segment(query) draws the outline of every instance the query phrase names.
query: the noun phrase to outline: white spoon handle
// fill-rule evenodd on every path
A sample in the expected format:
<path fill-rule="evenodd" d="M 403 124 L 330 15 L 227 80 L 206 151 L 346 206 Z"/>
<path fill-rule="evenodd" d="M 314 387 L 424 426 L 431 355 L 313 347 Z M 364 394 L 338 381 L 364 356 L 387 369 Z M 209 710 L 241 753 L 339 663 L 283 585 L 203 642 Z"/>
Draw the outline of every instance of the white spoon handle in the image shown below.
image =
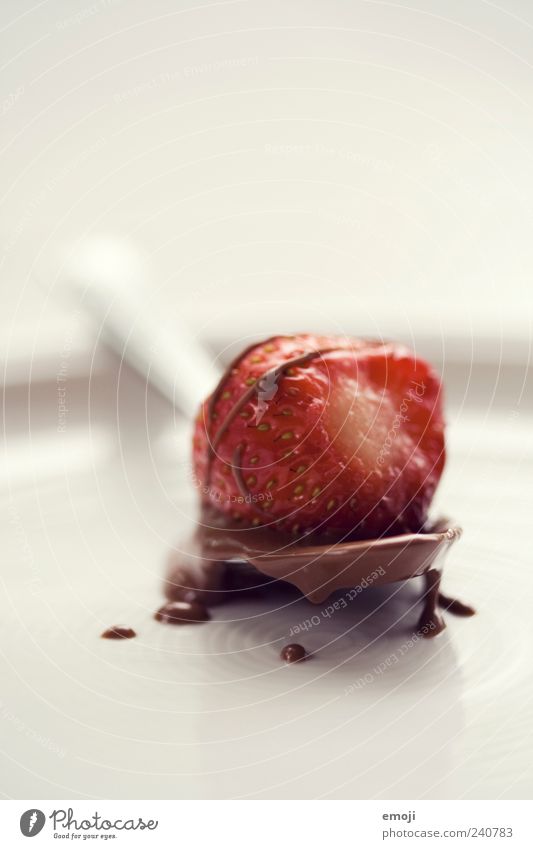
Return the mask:
<path fill-rule="evenodd" d="M 149 273 L 146 260 L 129 244 L 110 239 L 98 239 L 86 244 L 77 254 L 66 275 L 67 283 L 77 294 L 107 344 L 187 416 L 193 416 L 201 402 L 216 386 L 221 373 L 207 353 L 190 331 L 175 314 L 165 314 L 149 281 Z"/>

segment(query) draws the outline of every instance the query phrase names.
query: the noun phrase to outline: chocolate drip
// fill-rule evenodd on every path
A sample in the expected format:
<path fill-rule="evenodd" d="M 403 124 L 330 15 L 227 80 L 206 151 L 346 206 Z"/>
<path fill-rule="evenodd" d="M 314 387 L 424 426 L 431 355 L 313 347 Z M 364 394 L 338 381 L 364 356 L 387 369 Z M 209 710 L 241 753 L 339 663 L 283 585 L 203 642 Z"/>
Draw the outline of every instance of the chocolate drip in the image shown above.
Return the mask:
<path fill-rule="evenodd" d="M 205 605 L 199 601 L 169 601 L 156 612 L 155 617 L 159 621 L 177 625 L 198 623 L 210 620 L 210 615 Z"/>
<path fill-rule="evenodd" d="M 289 644 L 283 648 L 280 654 L 280 658 L 288 664 L 304 661 L 308 656 L 306 650 L 301 644 Z"/>
<path fill-rule="evenodd" d="M 123 625 L 114 625 L 109 628 L 102 633 L 101 637 L 105 639 L 130 639 L 136 637 L 136 632 L 130 627 Z"/>
<path fill-rule="evenodd" d="M 433 638 L 442 632 L 446 626 L 443 618 L 438 609 L 439 590 L 442 573 L 434 569 L 430 569 L 425 575 L 425 582 L 426 584 L 424 598 L 424 608 L 419 621 L 418 628 L 424 638 Z"/>
<path fill-rule="evenodd" d="M 447 550 L 460 536 L 461 530 L 444 519 L 427 526 L 424 531 L 371 540 L 327 539 L 318 535 L 299 538 L 263 527 L 244 529 L 239 524 L 230 522 L 213 508 L 204 508 L 192 539 L 175 554 L 169 568 L 167 594 L 174 599 L 200 600 L 210 605 L 226 598 L 228 591 L 241 592 L 239 585 L 230 587 L 230 576 L 238 571 L 243 589 L 260 588 L 268 581 L 283 581 L 292 584 L 314 603 L 321 604 L 336 590 L 376 586 L 423 575 L 429 571 L 435 572 Z"/>
<path fill-rule="evenodd" d="M 448 611 L 454 615 L 464 617 L 470 617 L 476 614 L 476 610 L 471 606 L 464 603 L 457 599 L 451 598 L 439 592 L 438 601 L 439 606 Z"/>

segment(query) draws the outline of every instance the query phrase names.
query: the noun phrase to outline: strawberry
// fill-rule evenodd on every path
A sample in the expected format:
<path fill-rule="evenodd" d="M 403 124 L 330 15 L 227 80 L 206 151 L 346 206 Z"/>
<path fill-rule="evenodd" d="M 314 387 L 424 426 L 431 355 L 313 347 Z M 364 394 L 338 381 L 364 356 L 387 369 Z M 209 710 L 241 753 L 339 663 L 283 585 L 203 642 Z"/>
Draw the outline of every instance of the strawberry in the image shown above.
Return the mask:
<path fill-rule="evenodd" d="M 440 381 L 430 366 L 401 344 L 301 334 L 293 336 L 279 336 L 249 347 L 233 362 L 211 396 L 203 403 L 196 421 L 193 445 L 195 479 L 205 505 L 211 505 L 243 527 L 263 525 L 300 535 L 309 532 L 327 532 L 362 539 L 419 530 L 426 520 L 428 508 L 443 470 L 445 455 Z"/>

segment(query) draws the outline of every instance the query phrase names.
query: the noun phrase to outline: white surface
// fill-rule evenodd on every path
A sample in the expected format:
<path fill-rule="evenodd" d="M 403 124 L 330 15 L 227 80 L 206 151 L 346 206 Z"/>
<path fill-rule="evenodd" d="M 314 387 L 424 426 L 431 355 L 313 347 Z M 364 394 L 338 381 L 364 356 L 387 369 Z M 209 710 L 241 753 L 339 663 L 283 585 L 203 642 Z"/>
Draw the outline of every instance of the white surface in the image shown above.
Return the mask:
<path fill-rule="evenodd" d="M 139 383 L 123 372 L 119 392 L 110 377 L 91 387 L 91 428 L 83 423 L 87 385 L 71 385 L 68 432 L 53 437 L 53 393 L 45 394 L 51 408 L 35 399 L 31 440 L 20 425 L 14 401 L 7 444 L 22 465 L 18 475 L 14 459 L 1 493 L 3 515 L 0 641 L 2 691 L 0 713 L 2 794 L 17 798 L 203 798 L 207 797 L 298 798 L 526 798 L 531 795 L 533 746 L 530 723 L 533 675 L 531 603 L 530 524 L 533 484 L 531 422 L 492 413 L 485 419 L 451 412 L 450 461 L 437 506 L 455 515 L 465 526 L 465 536 L 452 551 L 445 573 L 445 590 L 477 605 L 480 614 L 467 621 L 447 616 L 448 630 L 437 641 L 419 641 L 402 656 L 400 647 L 414 631 L 420 609 L 417 584 L 392 589 L 394 598 L 380 608 L 388 592 L 368 591 L 360 601 L 298 637 L 316 656 L 300 666 L 286 667 L 277 658 L 291 628 L 317 612 L 311 604 L 282 596 L 219 608 L 211 624 L 175 628 L 154 621 L 165 560 L 195 511 L 187 473 L 187 431 L 156 398 L 146 398 Z M 122 642 L 100 640 L 100 631 L 119 621 L 135 627 L 139 638 Z M 28 480 L 27 467 L 44 451 L 47 457 Z M 360 688 L 353 685 L 370 673 L 372 680 Z M 387 672 L 372 672 L 389 659 Z"/>
<path fill-rule="evenodd" d="M 1 470 L 1 681 L 1 792 L 13 797 L 397 796 L 531 796 L 531 588 L 530 541 L 533 484 L 528 366 L 532 307 L 531 154 L 533 85 L 530 55 L 532 8 L 522 0 L 412 3 L 233 0 L 218 2 L 9 2 L 2 3 L 0 29 L 3 69 L 0 229 L 0 336 L 6 383 L 6 461 Z M 438 503 L 464 523 L 466 534 L 451 555 L 444 586 L 480 607 L 475 620 L 449 620 L 448 632 L 435 643 L 418 643 L 390 670 L 350 693 L 348 687 L 395 653 L 417 621 L 413 586 L 350 634 L 347 629 L 382 598 L 375 595 L 310 632 L 304 641 L 318 653 L 311 662 L 287 670 L 277 660 L 280 638 L 312 610 L 307 605 L 226 607 L 211 625 L 179 630 L 152 621 L 164 561 L 194 509 L 188 484 L 186 437 L 175 433 L 169 410 L 123 371 L 119 388 L 76 301 L 63 301 L 57 282 L 78 239 L 100 233 L 130 237 L 151 255 L 158 298 L 170 320 L 178 313 L 201 339 L 242 347 L 250 335 L 302 329 L 401 337 L 444 367 L 452 423 L 450 461 Z M 101 642 L 99 631 L 122 618 L 137 628 L 140 637 L 129 643 Z"/>
<path fill-rule="evenodd" d="M 67 321 L 72 305 L 62 303 L 56 282 L 77 240 L 95 233 L 129 235 L 152 256 L 158 293 L 168 312 L 189 320 L 203 339 L 224 332 L 226 341 L 288 328 L 415 336 L 439 318 L 441 336 L 454 340 L 458 330 L 477 345 L 504 337 L 504 355 L 515 337 L 528 341 L 532 302 L 533 247 L 530 236 L 533 171 L 531 157 L 533 83 L 530 51 L 533 10 L 527 0 L 474 0 L 380 1 L 364 0 L 254 0 L 119 2 L 60 0 L 36 3 L 7 0 L 0 9 L 0 45 L 3 61 L 0 227 L 0 335 L 8 348 L 24 332 L 37 356 L 49 346 L 48 326 Z"/>

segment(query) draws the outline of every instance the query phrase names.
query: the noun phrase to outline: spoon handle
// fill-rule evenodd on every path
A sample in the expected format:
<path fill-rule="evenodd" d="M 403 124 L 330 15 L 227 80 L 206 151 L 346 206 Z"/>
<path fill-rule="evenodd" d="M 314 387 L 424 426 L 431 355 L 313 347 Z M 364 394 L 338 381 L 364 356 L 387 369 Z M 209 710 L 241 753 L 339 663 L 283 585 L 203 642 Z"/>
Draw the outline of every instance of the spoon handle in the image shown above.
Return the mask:
<path fill-rule="evenodd" d="M 191 418 L 201 402 L 216 387 L 220 374 L 212 359 L 178 315 L 165 313 L 150 282 L 150 276 L 145 257 L 128 243 L 109 238 L 94 240 L 85 244 L 68 268 L 65 281 L 77 296 L 105 342 L 185 415 Z"/>

